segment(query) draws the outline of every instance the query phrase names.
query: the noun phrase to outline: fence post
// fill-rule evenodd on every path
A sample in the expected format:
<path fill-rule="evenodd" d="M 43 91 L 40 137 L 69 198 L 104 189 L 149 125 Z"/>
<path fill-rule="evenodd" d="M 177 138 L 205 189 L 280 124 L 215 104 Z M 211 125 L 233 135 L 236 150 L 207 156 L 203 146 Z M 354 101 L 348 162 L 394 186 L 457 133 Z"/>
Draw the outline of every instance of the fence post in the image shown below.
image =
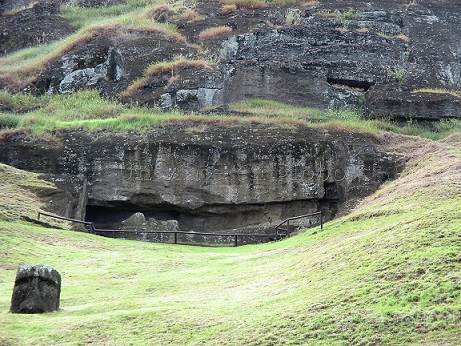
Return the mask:
<path fill-rule="evenodd" d="M 322 231 L 323 229 L 323 211 L 320 211 L 320 225 Z"/>
<path fill-rule="evenodd" d="M 236 248 L 238 245 L 238 235 L 235 235 L 235 239 L 234 242 Z"/>
<path fill-rule="evenodd" d="M 290 237 L 290 229 L 289 231 L 290 224 L 290 220 L 288 220 L 287 223 L 287 237 Z"/>
<path fill-rule="evenodd" d="M 175 232 L 174 235 L 174 244 L 177 244 L 177 232 Z"/>

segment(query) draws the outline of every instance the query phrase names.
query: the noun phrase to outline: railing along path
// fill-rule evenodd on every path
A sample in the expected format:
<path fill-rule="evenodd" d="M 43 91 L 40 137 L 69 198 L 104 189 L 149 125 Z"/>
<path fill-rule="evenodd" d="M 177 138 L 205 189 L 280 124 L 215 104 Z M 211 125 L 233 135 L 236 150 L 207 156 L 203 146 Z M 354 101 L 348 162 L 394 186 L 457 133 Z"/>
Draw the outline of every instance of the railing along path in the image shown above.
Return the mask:
<path fill-rule="evenodd" d="M 275 227 L 276 233 L 272 234 L 248 233 L 212 233 L 204 232 L 170 231 L 142 230 L 121 230 L 99 229 L 95 228 L 94 223 L 54 215 L 49 213 L 39 212 L 38 215 L 38 221 L 42 215 L 43 216 L 59 219 L 84 225 L 86 230 L 94 234 L 104 235 L 108 233 L 114 238 L 117 233 L 134 234 L 174 234 L 174 244 L 179 244 L 178 239 L 178 235 L 203 236 L 207 237 L 212 236 L 224 238 L 227 237 L 233 238 L 234 246 L 238 246 L 238 240 L 244 237 L 263 238 L 267 238 L 270 240 L 278 240 L 290 236 L 290 222 L 296 220 L 313 216 L 319 216 L 320 226 L 323 230 L 323 216 L 322 212 L 318 212 L 310 214 L 302 215 L 288 218 Z M 281 227 L 286 224 L 286 228 Z"/>

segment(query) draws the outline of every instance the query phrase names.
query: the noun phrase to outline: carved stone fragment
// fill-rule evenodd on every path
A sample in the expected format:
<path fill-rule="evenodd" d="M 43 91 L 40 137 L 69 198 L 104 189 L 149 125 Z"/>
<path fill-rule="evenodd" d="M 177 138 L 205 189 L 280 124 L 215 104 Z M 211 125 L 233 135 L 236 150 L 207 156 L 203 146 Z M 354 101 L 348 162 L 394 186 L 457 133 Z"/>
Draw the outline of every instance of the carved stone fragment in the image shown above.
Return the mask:
<path fill-rule="evenodd" d="M 59 309 L 59 305 L 61 286 L 61 275 L 54 269 L 45 265 L 26 265 L 20 267 L 17 272 L 11 303 L 11 313 L 20 313 L 31 314 L 36 313 L 51 312 Z"/>

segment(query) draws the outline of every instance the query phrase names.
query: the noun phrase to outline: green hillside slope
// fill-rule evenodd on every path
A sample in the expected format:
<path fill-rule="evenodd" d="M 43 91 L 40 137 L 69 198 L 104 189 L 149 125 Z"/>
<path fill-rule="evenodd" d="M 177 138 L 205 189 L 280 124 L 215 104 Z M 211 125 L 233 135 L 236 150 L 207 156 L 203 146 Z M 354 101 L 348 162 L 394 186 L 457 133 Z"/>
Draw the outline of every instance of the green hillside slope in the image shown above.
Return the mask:
<path fill-rule="evenodd" d="M 394 149 L 406 154 L 409 160 L 406 169 L 399 179 L 389 183 L 363 202 L 349 215 L 327 223 L 324 230 L 311 229 L 281 242 L 232 248 L 205 248 L 115 240 L 72 231 L 49 229 L 18 222 L 0 221 L 0 345 L 252 345 L 411 344 L 456 345 L 461 335 L 461 136 L 457 134 L 439 143 L 399 137 L 383 138 L 383 142 L 394 143 Z M 60 311 L 41 315 L 19 315 L 8 313 L 16 268 L 21 264 L 50 264 L 64 277 Z"/>

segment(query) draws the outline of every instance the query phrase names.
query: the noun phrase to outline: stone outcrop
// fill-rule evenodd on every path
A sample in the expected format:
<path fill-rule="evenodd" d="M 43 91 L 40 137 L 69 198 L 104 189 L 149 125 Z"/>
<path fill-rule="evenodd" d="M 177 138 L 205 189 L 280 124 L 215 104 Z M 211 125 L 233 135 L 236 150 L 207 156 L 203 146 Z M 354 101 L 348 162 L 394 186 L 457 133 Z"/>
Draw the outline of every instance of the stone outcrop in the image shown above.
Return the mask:
<path fill-rule="evenodd" d="M 59 309 L 61 288 L 61 276 L 56 270 L 48 266 L 42 265 L 26 265 L 20 267 L 17 272 L 11 303 L 11 313 L 18 313 L 32 314 L 37 313 L 52 312 Z"/>
<path fill-rule="evenodd" d="M 10 14 L 7 12 L 0 16 L 0 55 L 8 54 L 26 47 L 31 47 L 52 42 L 70 35 L 73 31 L 67 20 L 66 20 L 59 15 L 60 9 L 60 3 L 57 1 L 46 1 L 40 2 L 23 0 L 25 1 L 6 1 L 0 5 L 0 15 L 3 11 L 11 11 L 17 8 L 27 7 L 21 11 Z"/>
<path fill-rule="evenodd" d="M 106 95 L 119 97 L 133 81 L 143 77 L 145 69 L 152 63 L 173 60 L 179 55 L 193 59 L 210 59 L 210 69 L 189 68 L 151 77 L 142 88 L 122 100 L 170 109 L 196 110 L 249 98 L 269 98 L 292 104 L 323 108 L 347 107 L 361 111 L 369 118 L 382 117 L 399 119 L 434 120 L 460 117 L 459 95 L 452 92 L 459 90 L 461 82 L 461 66 L 459 42 L 461 38 L 461 3 L 450 1 L 420 0 L 413 2 L 395 0 L 391 2 L 375 1 L 336 1 L 324 0 L 317 6 L 306 8 L 297 6 L 277 7 L 221 13 L 222 4 L 217 1 L 198 2 L 195 9 L 204 19 L 178 23 L 179 29 L 188 42 L 161 33 L 105 31 L 95 33 L 94 37 L 76 46 L 52 62 L 27 89 L 37 93 L 67 93 L 86 88 L 96 88 Z M 205 41 L 199 41 L 198 35 L 201 30 L 220 25 L 231 27 L 233 32 Z M 98 5 L 84 1 L 73 3 L 85 6 Z M 424 94 L 413 94 L 420 89 L 427 89 Z M 200 50 L 189 43 L 200 44 Z"/>
<path fill-rule="evenodd" d="M 182 231 L 214 231 L 252 227 L 268 228 L 288 217 L 323 210 L 334 216 L 342 203 L 364 196 L 376 190 L 382 182 L 395 176 L 400 168 L 394 156 L 376 150 L 376 140 L 366 135 L 311 129 L 274 129 L 263 127 L 233 127 L 229 128 L 211 128 L 204 133 L 188 133 L 176 128 L 161 129 L 148 135 L 104 136 L 93 138 L 83 133 L 70 133 L 62 137 L 60 144 L 30 143 L 3 143 L 0 152 L 0 161 L 22 169 L 71 176 L 84 176 L 87 180 L 87 221 L 93 221 L 102 227 L 122 222 L 137 212 L 142 212 L 143 224 L 148 224 L 152 218 L 160 221 L 175 220 Z"/>

